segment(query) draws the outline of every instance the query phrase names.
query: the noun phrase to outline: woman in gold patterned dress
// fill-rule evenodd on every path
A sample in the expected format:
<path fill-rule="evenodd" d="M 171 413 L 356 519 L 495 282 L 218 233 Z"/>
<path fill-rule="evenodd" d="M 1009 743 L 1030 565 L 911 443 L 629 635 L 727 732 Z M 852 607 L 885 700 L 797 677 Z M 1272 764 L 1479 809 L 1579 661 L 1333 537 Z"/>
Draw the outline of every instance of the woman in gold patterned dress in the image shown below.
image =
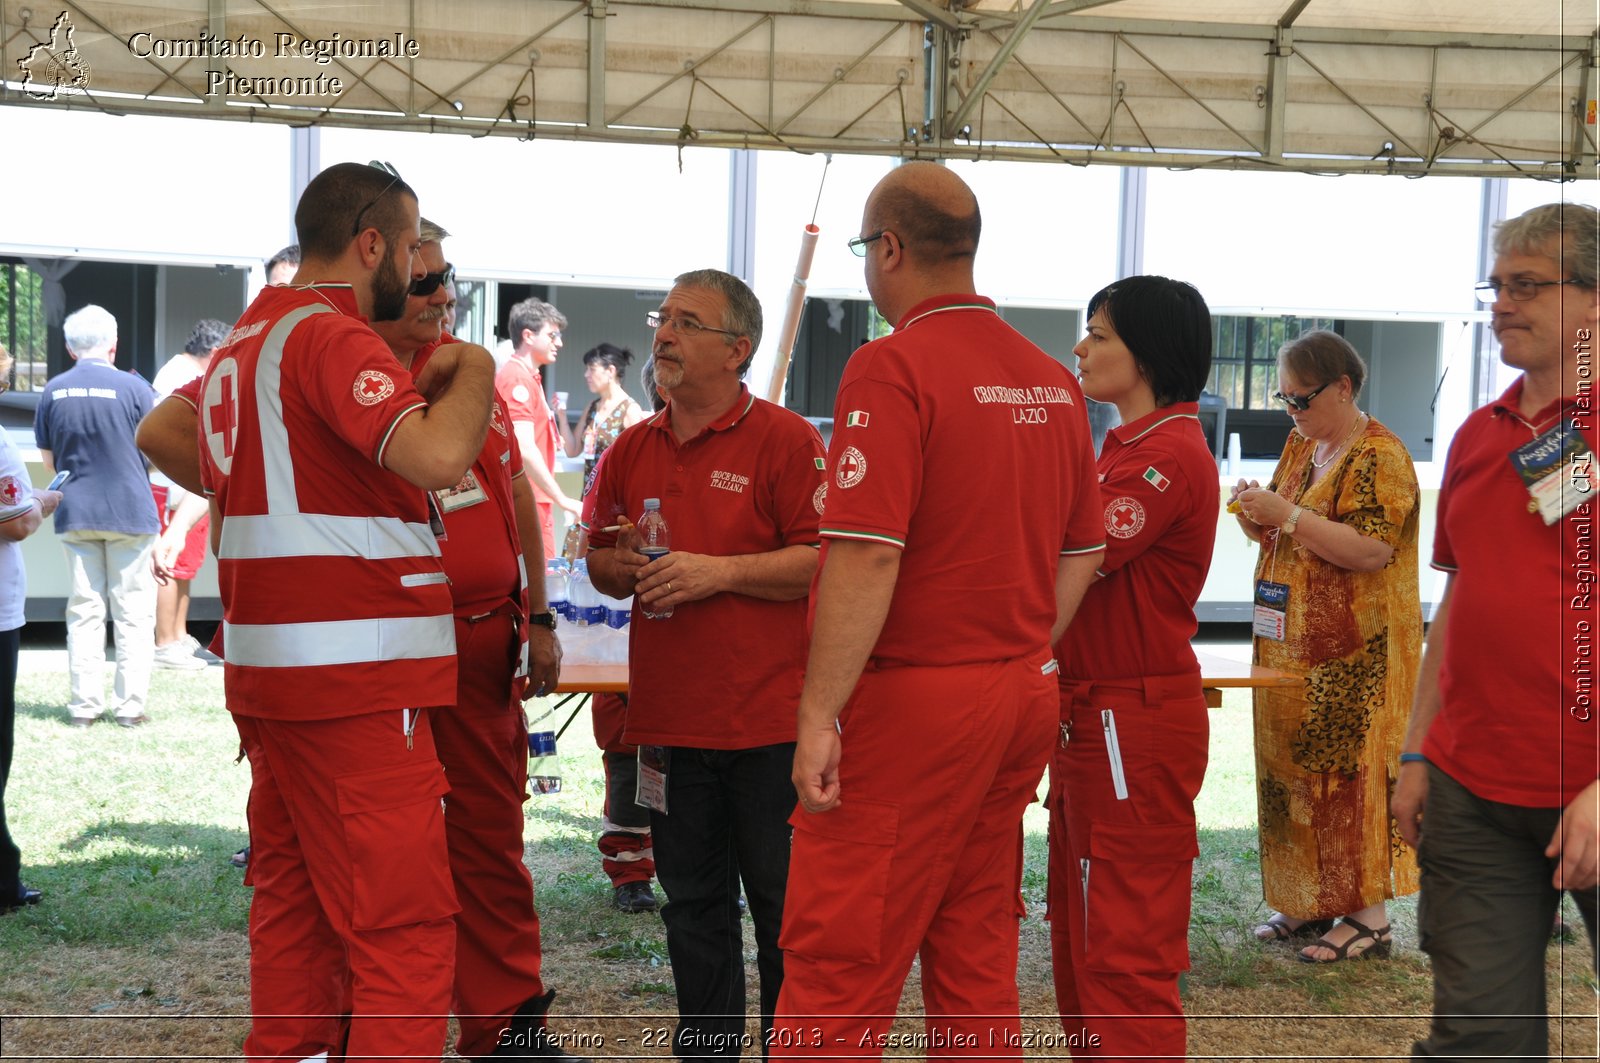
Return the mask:
<path fill-rule="evenodd" d="M 1254 931 L 1261 941 L 1319 937 L 1299 953 L 1304 962 L 1322 963 L 1389 954 L 1392 938 L 1384 901 L 1419 888 L 1415 856 L 1401 841 L 1388 809 L 1422 643 L 1417 552 L 1419 488 L 1406 445 L 1356 405 L 1366 368 L 1355 348 L 1335 333 L 1317 330 L 1289 342 L 1279 351 L 1279 394 L 1295 425 L 1268 486 L 1239 481 L 1230 504 L 1247 536 L 1262 544 L 1256 574 L 1255 663 L 1306 674 L 1304 691 L 1257 690 L 1254 720 L 1263 885 L 1272 916 Z"/>

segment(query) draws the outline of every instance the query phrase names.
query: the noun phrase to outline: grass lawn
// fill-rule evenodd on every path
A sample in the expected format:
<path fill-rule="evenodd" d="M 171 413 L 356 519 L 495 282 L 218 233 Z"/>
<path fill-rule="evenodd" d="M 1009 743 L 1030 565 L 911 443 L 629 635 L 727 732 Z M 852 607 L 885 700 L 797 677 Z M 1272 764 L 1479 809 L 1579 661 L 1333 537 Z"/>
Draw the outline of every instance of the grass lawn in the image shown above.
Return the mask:
<path fill-rule="evenodd" d="M 12 831 L 23 850 L 24 880 L 46 892 L 44 904 L 0 919 L 0 1058 L 223 1058 L 237 1055 L 249 1012 L 245 926 L 250 895 L 227 858 L 244 842 L 248 765 L 236 763 L 237 737 L 222 705 L 221 671 L 156 673 L 150 701 L 151 726 L 128 732 L 106 722 L 85 732 L 67 727 L 64 653 L 29 648 L 18 685 L 17 748 L 7 799 Z M 1416 948 L 1414 898 L 1390 906 L 1399 947 L 1390 961 L 1320 967 L 1298 964 L 1287 946 L 1261 946 L 1248 932 L 1264 915 L 1258 874 L 1248 694 L 1231 692 L 1214 713 L 1211 764 L 1199 805 L 1201 856 L 1195 867 L 1190 973 L 1186 981 L 1191 1056 L 1211 1058 L 1402 1058 L 1426 1028 L 1432 993 L 1427 960 Z M 585 712 L 561 741 L 566 788 L 528 802 L 526 859 L 534 874 L 544 933 L 546 979 L 558 992 L 555 1026 L 605 1038 L 592 1057 L 666 1054 L 643 1043 L 674 1014 L 672 981 L 659 917 L 614 914 L 593 842 L 599 826 L 602 781 Z M 1057 1032 L 1045 922 L 1045 815 L 1036 805 L 1026 819 L 1025 919 L 1019 973 L 1027 1030 Z M 1547 972 L 1552 1013 L 1552 1054 L 1595 1059 L 1596 987 L 1586 941 L 1551 947 Z M 914 973 L 901 1008 L 910 1017 L 921 1007 Z M 748 980 L 755 983 L 753 942 L 747 937 Z M 1049 1047 L 1030 1055 L 1064 1057 L 1066 1049 Z"/>

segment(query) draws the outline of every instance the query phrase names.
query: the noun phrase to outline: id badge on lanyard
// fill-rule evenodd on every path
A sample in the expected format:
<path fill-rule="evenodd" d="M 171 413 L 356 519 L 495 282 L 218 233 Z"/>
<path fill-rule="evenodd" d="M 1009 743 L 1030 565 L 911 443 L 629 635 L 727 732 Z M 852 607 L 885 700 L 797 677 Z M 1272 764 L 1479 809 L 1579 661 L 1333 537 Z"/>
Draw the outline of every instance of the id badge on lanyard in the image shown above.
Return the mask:
<path fill-rule="evenodd" d="M 1287 605 L 1289 597 L 1289 586 L 1266 579 L 1256 581 L 1252 629 L 1255 636 L 1277 641 L 1284 641 L 1286 635 Z"/>
<path fill-rule="evenodd" d="M 665 746 L 643 745 L 638 748 L 638 767 L 635 800 L 636 804 L 662 813 L 667 814 L 667 785 L 670 761 L 670 750 Z"/>
<path fill-rule="evenodd" d="M 1546 525 L 1551 525 L 1593 496 L 1596 490 L 1596 473 L 1593 456 L 1572 418 L 1565 418 L 1537 438 L 1511 452 L 1509 458 L 1530 495 L 1529 512 L 1538 513 Z"/>

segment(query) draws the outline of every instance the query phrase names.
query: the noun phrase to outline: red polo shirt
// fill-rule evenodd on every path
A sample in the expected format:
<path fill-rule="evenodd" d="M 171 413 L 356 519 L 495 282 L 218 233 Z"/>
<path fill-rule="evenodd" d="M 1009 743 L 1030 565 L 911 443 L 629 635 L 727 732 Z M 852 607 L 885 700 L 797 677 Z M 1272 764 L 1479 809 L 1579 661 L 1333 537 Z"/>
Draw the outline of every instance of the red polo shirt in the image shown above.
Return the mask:
<path fill-rule="evenodd" d="M 912 309 L 890 335 L 863 346 L 849 359 L 836 400 L 823 534 L 824 563 L 831 538 L 881 542 L 904 549 L 894 595 L 872 658 L 886 665 L 951 665 L 1020 657 L 1045 647 L 1055 615 L 1054 580 L 1059 554 L 1094 552 L 1106 541 L 1082 390 L 1072 373 L 1000 320 L 991 301 L 974 295 L 948 295 L 928 300 Z"/>
<path fill-rule="evenodd" d="M 455 489 L 436 493 L 437 506 L 447 531 L 440 546 L 457 616 L 472 616 L 521 598 L 521 543 L 516 528 L 512 482 L 525 475 L 519 446 L 504 407 L 504 399 L 497 394 L 483 447 L 473 465 Z M 441 340 L 418 351 L 410 367 L 415 379 L 440 346 L 461 341 L 446 333 Z M 543 574 L 529 573 L 531 579 Z"/>
<path fill-rule="evenodd" d="M 1188 674 L 1198 668 L 1190 642 L 1198 627 L 1194 607 L 1201 593 L 1212 558 L 1220 499 L 1218 469 L 1199 422 L 1196 403 L 1177 403 L 1109 431 L 1098 464 L 1107 554 L 1058 650 L 1063 679 L 1097 679 Z"/>
<path fill-rule="evenodd" d="M 1596 445 L 1593 410 L 1571 397 L 1556 401 L 1527 421 L 1517 412 L 1524 381 L 1520 377 L 1499 399 L 1469 415 L 1451 443 L 1438 505 L 1433 566 L 1454 576 L 1440 681 L 1442 703 L 1421 750 L 1433 763 L 1481 798 L 1524 807 L 1563 807 L 1600 774 L 1600 693 L 1595 684 L 1600 620 L 1595 527 L 1600 500 L 1585 502 L 1551 526 L 1527 509 L 1531 498 L 1508 457 L 1562 417 L 1578 416 L 1582 435 L 1592 452 Z"/>
<path fill-rule="evenodd" d="M 817 545 L 824 449 L 817 431 L 799 415 L 754 397 L 744 387 L 728 411 L 691 440 L 679 444 L 671 431 L 670 407 L 620 434 L 597 469 L 590 544 L 592 550 L 614 547 L 617 535 L 602 530 L 620 514 L 637 521 L 646 497 L 659 497 L 674 551 L 720 555 L 764 553 L 795 545 Z M 805 599 L 777 603 L 728 592 L 677 606 L 671 619 L 649 620 L 636 607 L 630 637 L 630 687 L 625 742 L 740 750 L 796 740 L 795 721 L 806 655 Z"/>

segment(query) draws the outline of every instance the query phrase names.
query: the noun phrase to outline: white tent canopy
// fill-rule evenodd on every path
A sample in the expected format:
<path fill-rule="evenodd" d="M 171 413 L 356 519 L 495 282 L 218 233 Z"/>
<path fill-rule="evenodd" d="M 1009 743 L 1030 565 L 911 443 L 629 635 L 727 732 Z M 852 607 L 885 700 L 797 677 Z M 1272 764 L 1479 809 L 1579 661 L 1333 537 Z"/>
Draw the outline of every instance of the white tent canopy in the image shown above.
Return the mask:
<path fill-rule="evenodd" d="M 0 101 L 25 106 L 495 135 L 884 155 L 1273 170 L 1568 178 L 1596 176 L 1596 0 L 1212 0 L 666 0 L 170 0 L 159 5 L 135 0 L 40 1 L 40 7 L 0 3 L 0 66 L 9 78 Z"/>

